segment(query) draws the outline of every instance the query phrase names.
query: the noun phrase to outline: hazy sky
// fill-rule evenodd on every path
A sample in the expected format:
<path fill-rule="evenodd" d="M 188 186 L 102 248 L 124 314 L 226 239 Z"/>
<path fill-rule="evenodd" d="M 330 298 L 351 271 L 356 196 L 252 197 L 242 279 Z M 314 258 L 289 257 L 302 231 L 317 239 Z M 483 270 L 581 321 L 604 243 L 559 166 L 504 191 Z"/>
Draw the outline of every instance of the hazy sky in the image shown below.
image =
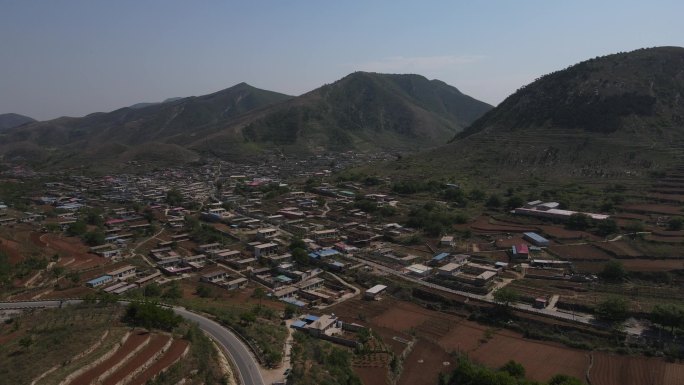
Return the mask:
<path fill-rule="evenodd" d="M 397 73 L 417 73 L 444 81 L 481 100 L 496 105 L 516 89 L 541 75 L 592 57 L 644 47 L 671 45 L 684 46 L 684 1 L 523 0 L 479 1 L 350 1 L 289 1 L 115 0 L 0 0 L 0 113 L 15 112 L 46 120 L 64 115 L 81 116 L 94 111 L 108 111 L 139 102 L 160 101 L 168 97 L 199 95 L 213 92 L 244 81 L 256 87 L 297 95 L 338 79 L 355 70 Z"/>

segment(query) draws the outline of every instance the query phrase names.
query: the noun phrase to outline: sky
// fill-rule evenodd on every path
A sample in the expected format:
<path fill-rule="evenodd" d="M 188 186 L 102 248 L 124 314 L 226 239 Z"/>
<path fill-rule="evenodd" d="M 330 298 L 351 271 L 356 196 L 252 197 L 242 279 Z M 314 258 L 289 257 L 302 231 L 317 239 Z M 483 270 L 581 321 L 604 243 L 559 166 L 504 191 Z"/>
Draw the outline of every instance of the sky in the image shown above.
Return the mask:
<path fill-rule="evenodd" d="M 655 46 L 684 46 L 684 1 L 580 0 L 421 1 L 381 0 L 310 1 L 128 0 L 0 0 L 0 113 L 19 113 L 41 120 L 113 110 L 136 103 L 161 101 L 167 98 L 208 94 L 244 81 L 256 87 L 297 96 L 358 70 L 391 73 L 414 73 L 441 80 L 478 99 L 496 105 L 520 87 L 543 75 L 596 56 Z"/>

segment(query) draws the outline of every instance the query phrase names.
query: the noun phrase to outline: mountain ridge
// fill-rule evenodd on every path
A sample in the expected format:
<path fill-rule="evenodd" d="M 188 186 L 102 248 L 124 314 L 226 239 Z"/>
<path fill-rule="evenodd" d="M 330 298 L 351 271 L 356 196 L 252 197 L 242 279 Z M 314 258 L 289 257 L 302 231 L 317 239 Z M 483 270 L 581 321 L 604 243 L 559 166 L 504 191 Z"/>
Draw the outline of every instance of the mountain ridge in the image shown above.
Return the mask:
<path fill-rule="evenodd" d="M 446 145 L 383 167 L 383 172 L 405 177 L 431 173 L 436 176 L 467 177 L 487 176 L 494 179 L 503 176 L 510 178 L 530 177 L 627 178 L 671 167 L 684 153 L 684 47 L 655 47 L 593 58 L 543 76 L 521 88 L 458 134 Z"/>
<path fill-rule="evenodd" d="M 258 89 L 244 83 L 207 95 L 193 96 L 137 108 L 125 107 L 106 113 L 94 113 L 81 118 L 62 118 L 28 125 L 25 130 L 11 130 L 0 135 L 0 151 L 6 159 L 22 160 L 35 159 L 35 164 L 46 163 L 68 166 L 82 164 L 92 160 L 116 162 L 136 160 L 166 161 L 171 164 L 207 156 L 216 156 L 238 160 L 258 155 L 265 150 L 277 150 L 299 155 L 328 151 L 361 150 L 414 151 L 443 143 L 491 107 L 464 94 L 443 82 L 430 81 L 419 75 L 391 75 L 358 72 L 296 97 Z M 161 147 L 173 153 L 174 157 L 164 157 Z"/>
<path fill-rule="evenodd" d="M 13 128 L 27 124 L 32 123 L 37 121 L 30 117 L 19 114 L 13 113 L 5 113 L 0 115 L 0 130 L 8 129 Z"/>

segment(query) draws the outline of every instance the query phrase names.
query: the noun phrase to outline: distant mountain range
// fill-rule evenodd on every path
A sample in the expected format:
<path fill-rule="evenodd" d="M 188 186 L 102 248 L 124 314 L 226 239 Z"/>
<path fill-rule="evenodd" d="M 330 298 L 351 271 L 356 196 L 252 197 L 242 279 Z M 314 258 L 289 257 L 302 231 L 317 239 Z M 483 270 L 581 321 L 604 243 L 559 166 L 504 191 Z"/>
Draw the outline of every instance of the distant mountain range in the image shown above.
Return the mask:
<path fill-rule="evenodd" d="M 36 120 L 32 118 L 22 115 L 14 113 L 6 113 L 4 114 L 0 114 L 0 130 L 8 129 L 17 127 L 29 123 L 36 122 Z"/>
<path fill-rule="evenodd" d="M 34 123 L 0 133 L 0 152 L 5 160 L 31 163 L 35 166 L 70 167 L 83 165 L 108 166 L 131 160 L 168 164 L 191 161 L 203 156 L 215 156 L 237 160 L 255 156 L 267 149 L 302 155 L 326 151 L 365 150 L 417 151 L 444 143 L 493 107 L 461 93 L 457 89 L 437 80 L 430 80 L 418 75 L 394 75 L 358 72 L 298 97 L 258 89 L 243 83 L 209 95 L 167 100 L 161 103 L 141 103 L 107 113 L 94 113 L 81 118 L 64 118 Z"/>
<path fill-rule="evenodd" d="M 407 177 L 430 174 L 434 176 L 459 178 L 489 176 L 496 179 L 505 176 L 512 178 L 550 177 L 629 178 L 666 168 L 684 162 L 684 47 L 657 47 L 591 59 L 547 75 L 520 89 L 457 135 L 449 144 L 383 167 L 384 171 Z"/>

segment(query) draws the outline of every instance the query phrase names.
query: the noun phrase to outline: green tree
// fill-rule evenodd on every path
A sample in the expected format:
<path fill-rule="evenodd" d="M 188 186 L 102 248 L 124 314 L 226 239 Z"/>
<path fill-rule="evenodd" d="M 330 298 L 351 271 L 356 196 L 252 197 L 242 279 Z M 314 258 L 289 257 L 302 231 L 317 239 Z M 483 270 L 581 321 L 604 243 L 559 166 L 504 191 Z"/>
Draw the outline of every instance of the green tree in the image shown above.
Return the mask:
<path fill-rule="evenodd" d="M 618 226 L 615 220 L 611 219 L 604 219 L 606 220 L 598 221 L 597 228 L 597 233 L 600 235 L 605 236 L 607 235 L 616 233 L 618 230 Z"/>
<path fill-rule="evenodd" d="M 90 246 L 96 246 L 101 245 L 105 243 L 105 234 L 101 231 L 98 230 L 96 231 L 87 232 L 83 235 L 83 239 L 86 244 Z"/>
<path fill-rule="evenodd" d="M 156 329 L 171 331 L 180 324 L 182 319 L 170 309 L 161 307 L 153 303 L 147 302 L 133 302 L 128 305 L 123 321 L 133 326 L 139 326 L 149 330 Z"/>
<path fill-rule="evenodd" d="M 673 217 L 668 220 L 667 229 L 673 231 L 677 231 L 681 230 L 684 226 L 684 219 L 680 217 Z"/>
<path fill-rule="evenodd" d="M 163 298 L 168 299 L 178 299 L 182 298 L 182 290 L 178 282 L 177 281 L 173 281 L 163 294 Z"/>
<path fill-rule="evenodd" d="M 170 205 L 171 206 L 180 206 L 183 201 L 183 197 L 181 193 L 178 189 L 175 188 L 169 189 L 166 194 L 166 203 Z"/>
<path fill-rule="evenodd" d="M 620 323 L 627 319 L 628 315 L 628 304 L 625 299 L 618 297 L 611 297 L 600 303 L 596 306 L 595 315 L 600 319 L 615 324 Z"/>
<path fill-rule="evenodd" d="M 684 307 L 673 304 L 667 304 L 665 305 L 655 305 L 650 316 L 651 321 L 664 327 L 670 327 L 673 335 L 675 328 L 684 328 Z"/>
<path fill-rule="evenodd" d="M 501 371 L 505 371 L 513 377 L 518 378 L 524 378 L 525 376 L 525 369 L 523 365 L 513 360 L 509 360 L 507 363 L 500 368 Z"/>
<path fill-rule="evenodd" d="M 494 301 L 498 304 L 506 308 L 508 308 L 512 304 L 519 300 L 519 296 L 518 292 L 511 288 L 504 287 L 495 291 L 493 294 Z"/>
<path fill-rule="evenodd" d="M 607 281 L 614 282 L 621 282 L 627 277 L 627 273 L 623 265 L 620 261 L 615 260 L 611 260 L 605 264 L 603 270 L 598 274 L 601 278 Z"/>
<path fill-rule="evenodd" d="M 205 285 L 199 285 L 196 290 L 196 294 L 202 298 L 208 298 L 212 296 L 212 292 L 211 288 Z"/>
<path fill-rule="evenodd" d="M 291 304 L 287 304 L 284 309 L 283 316 L 286 319 L 290 319 L 294 317 L 298 312 L 298 308 Z"/>
<path fill-rule="evenodd" d="M 554 376 L 549 380 L 548 385 L 584 385 L 584 383 L 580 380 L 576 378 L 567 375 L 561 374 L 559 374 Z"/>
<path fill-rule="evenodd" d="M 158 284 L 154 283 L 150 283 L 143 288 L 143 295 L 146 297 L 158 297 L 162 295 L 162 290 L 161 288 Z"/>
<path fill-rule="evenodd" d="M 72 236 L 80 236 L 86 233 L 87 229 L 86 223 L 84 221 L 78 220 L 77 221 L 69 225 L 67 229 L 67 235 Z"/>
<path fill-rule="evenodd" d="M 509 197 L 506 202 L 506 208 L 510 210 L 520 207 L 525 203 L 523 199 L 519 196 L 515 195 Z"/>
<path fill-rule="evenodd" d="M 295 248 L 292 252 L 293 259 L 299 264 L 306 265 L 308 265 L 310 261 L 309 257 L 307 253 L 304 249 L 300 248 Z"/>
<path fill-rule="evenodd" d="M 566 229 L 583 231 L 591 227 L 591 219 L 588 215 L 581 213 L 575 213 L 570 216 L 567 220 L 565 225 Z"/>
<path fill-rule="evenodd" d="M 299 248 L 305 250 L 306 248 L 306 243 L 300 238 L 292 238 L 290 243 L 289 246 L 289 250 L 292 251 Z"/>
<path fill-rule="evenodd" d="M 501 199 L 498 195 L 494 194 L 491 194 L 485 203 L 485 206 L 489 208 L 497 208 L 501 207 L 502 203 Z"/>
<path fill-rule="evenodd" d="M 19 345 L 25 350 L 28 350 L 31 345 L 33 344 L 33 340 L 32 337 L 27 335 L 27 336 L 22 337 L 19 341 Z"/>

